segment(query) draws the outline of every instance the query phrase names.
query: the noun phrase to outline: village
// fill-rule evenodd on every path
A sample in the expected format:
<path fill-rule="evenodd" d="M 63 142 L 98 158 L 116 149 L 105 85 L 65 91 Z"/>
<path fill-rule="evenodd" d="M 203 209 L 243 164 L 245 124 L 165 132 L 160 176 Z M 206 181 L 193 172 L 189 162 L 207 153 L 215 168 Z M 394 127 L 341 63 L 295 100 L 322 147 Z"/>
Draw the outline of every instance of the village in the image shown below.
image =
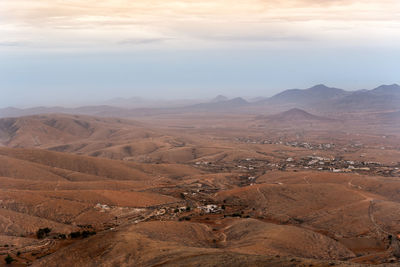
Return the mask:
<path fill-rule="evenodd" d="M 363 161 L 347 160 L 340 156 L 336 157 L 325 157 L 313 155 L 307 155 L 309 156 L 298 158 L 290 157 L 272 162 L 267 160 L 248 158 L 230 163 L 222 162 L 196 162 L 194 166 L 200 168 L 210 171 L 217 172 L 223 172 L 227 171 L 232 172 L 240 172 L 248 174 L 249 180 L 254 180 L 255 176 L 264 174 L 268 171 L 277 170 L 283 171 L 288 170 L 296 171 L 301 170 L 306 170 L 325 171 L 337 173 L 356 173 L 389 177 L 400 177 L 400 162 L 390 165 L 386 165 L 379 162 Z M 248 185 L 246 183 L 242 185 Z"/>

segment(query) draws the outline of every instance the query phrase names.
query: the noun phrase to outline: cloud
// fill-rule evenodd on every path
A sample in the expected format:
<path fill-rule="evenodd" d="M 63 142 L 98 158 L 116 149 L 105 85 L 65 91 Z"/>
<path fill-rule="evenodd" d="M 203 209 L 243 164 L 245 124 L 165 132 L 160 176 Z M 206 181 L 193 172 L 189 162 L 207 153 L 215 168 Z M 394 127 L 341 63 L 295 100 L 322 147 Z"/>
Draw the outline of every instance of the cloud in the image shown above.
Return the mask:
<path fill-rule="evenodd" d="M 151 44 L 156 44 L 165 42 L 171 40 L 175 39 L 173 38 L 133 38 L 131 39 L 126 39 L 119 42 L 118 43 L 118 44 L 125 45 L 134 45 Z"/>
<path fill-rule="evenodd" d="M 27 44 L 23 42 L 9 41 L 0 41 L 0 46 L 5 47 L 15 47 L 24 46 Z"/>
<path fill-rule="evenodd" d="M 237 42 L 301 42 L 308 41 L 312 40 L 303 36 L 290 36 L 280 35 L 282 36 L 276 35 L 245 35 L 240 34 L 236 35 L 221 35 L 205 37 L 211 40 L 220 41 L 224 41 L 228 42 L 232 41 Z"/>
<path fill-rule="evenodd" d="M 151 44 L 163 46 L 172 46 L 184 42 L 191 42 L 191 46 L 214 42 L 218 44 L 231 42 L 236 43 L 291 42 L 295 43 L 310 40 L 324 40 L 328 42 L 335 41 L 339 43 L 366 42 L 372 43 L 378 40 L 390 42 L 389 36 L 400 36 L 400 1 L 396 0 L 238 0 L 152 0 L 140 1 L 118 0 L 99 1 L 91 0 L 72 0 L 68 1 L 54 0 L 15 0 L 11 1 L 0 1 L 0 36 L 11 36 L 19 41 L 27 37 L 34 44 L 53 46 L 95 46 L 100 44 L 129 45 Z"/>

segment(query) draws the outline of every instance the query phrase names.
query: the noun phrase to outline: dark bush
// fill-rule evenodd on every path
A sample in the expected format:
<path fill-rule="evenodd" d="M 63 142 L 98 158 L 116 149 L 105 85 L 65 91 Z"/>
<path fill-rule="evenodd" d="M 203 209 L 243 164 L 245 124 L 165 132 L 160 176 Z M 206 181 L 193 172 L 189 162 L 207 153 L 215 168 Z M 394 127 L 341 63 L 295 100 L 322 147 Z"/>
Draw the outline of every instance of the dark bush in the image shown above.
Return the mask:
<path fill-rule="evenodd" d="M 40 239 L 44 238 L 44 237 L 48 236 L 48 235 L 51 231 L 51 229 L 47 227 L 46 228 L 42 228 L 38 229 L 38 231 L 36 233 L 37 238 Z"/>
<path fill-rule="evenodd" d="M 72 232 L 68 235 L 72 238 L 80 238 L 81 236 L 81 232 L 77 231 L 76 232 Z"/>
<path fill-rule="evenodd" d="M 80 231 L 72 232 L 69 234 L 69 237 L 73 239 L 80 238 L 86 238 L 96 234 L 96 232 L 95 231 L 91 231 L 85 230 L 81 232 Z M 65 235 L 59 235 L 59 237 L 61 236 L 61 238 L 65 236 Z"/>
<path fill-rule="evenodd" d="M 96 234 L 96 232 L 94 231 L 86 231 L 86 230 L 81 233 L 83 234 L 81 234 L 83 238 L 87 238 L 88 237 Z"/>
<path fill-rule="evenodd" d="M 58 237 L 60 239 L 66 239 L 66 235 L 64 234 L 59 234 Z"/>
<path fill-rule="evenodd" d="M 6 264 L 10 264 L 14 261 L 16 260 L 13 258 L 8 254 L 6 258 L 5 259 Z"/>

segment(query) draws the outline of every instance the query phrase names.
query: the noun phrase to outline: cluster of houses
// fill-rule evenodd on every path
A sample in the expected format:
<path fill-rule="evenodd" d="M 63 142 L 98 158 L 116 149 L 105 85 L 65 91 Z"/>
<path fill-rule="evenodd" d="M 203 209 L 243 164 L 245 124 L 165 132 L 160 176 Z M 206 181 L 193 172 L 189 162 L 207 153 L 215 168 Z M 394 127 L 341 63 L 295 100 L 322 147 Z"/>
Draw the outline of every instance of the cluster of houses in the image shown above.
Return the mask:
<path fill-rule="evenodd" d="M 340 158 L 330 158 L 315 156 L 310 156 L 297 160 L 290 158 L 286 158 L 286 168 L 288 167 L 310 169 L 330 171 L 337 173 L 344 172 L 360 172 L 386 176 L 392 176 L 396 177 L 400 176 L 400 166 L 386 166 L 378 162 L 362 161 L 357 161 L 347 160 Z"/>
<path fill-rule="evenodd" d="M 356 151 L 365 147 L 363 143 L 359 142 L 353 142 L 349 143 L 344 146 L 339 145 L 334 143 L 315 143 L 296 141 L 286 141 L 282 138 L 276 139 L 278 140 L 267 139 L 260 137 L 239 137 L 235 139 L 238 142 L 252 144 L 269 144 L 282 145 L 299 148 L 304 148 L 310 150 L 322 150 L 327 151 L 336 149 L 339 147 L 344 151 L 349 152 Z"/>
<path fill-rule="evenodd" d="M 400 163 L 388 166 L 378 162 L 346 160 L 346 159 L 339 157 L 324 157 L 313 155 L 312 155 L 297 159 L 290 157 L 274 162 L 263 159 L 254 159 L 248 158 L 231 162 L 219 162 L 215 163 L 211 162 L 201 162 L 195 166 L 201 167 L 213 172 L 220 172 L 224 171 L 244 173 L 247 175 L 240 185 L 247 185 L 253 182 L 254 178 L 253 178 L 266 171 L 275 170 L 298 169 L 306 169 L 322 171 L 329 171 L 337 173 L 355 172 L 362 173 L 366 173 L 374 175 L 396 177 L 400 177 Z"/>
<path fill-rule="evenodd" d="M 281 140 L 283 139 L 275 140 L 259 138 L 239 137 L 240 138 L 236 138 L 236 141 L 244 143 L 259 144 L 270 144 L 283 145 L 293 147 L 305 148 L 311 150 L 331 150 L 335 148 L 335 144 L 331 143 L 325 143 L 315 144 L 307 142 L 287 141 Z"/>

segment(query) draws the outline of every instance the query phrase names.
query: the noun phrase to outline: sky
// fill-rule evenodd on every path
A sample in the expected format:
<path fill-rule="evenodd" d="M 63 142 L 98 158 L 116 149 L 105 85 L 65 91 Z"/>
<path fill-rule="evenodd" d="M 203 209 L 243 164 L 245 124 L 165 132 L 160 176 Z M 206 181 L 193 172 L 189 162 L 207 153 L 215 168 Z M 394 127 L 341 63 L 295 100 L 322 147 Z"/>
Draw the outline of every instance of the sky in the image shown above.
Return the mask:
<path fill-rule="evenodd" d="M 206 98 L 221 94 L 233 97 L 270 96 L 288 88 L 306 88 L 316 84 L 324 84 L 349 90 L 373 88 L 382 84 L 400 83 L 400 1 L 396 0 L 180 0 L 85 0 L 0 0 L 0 106 L 75 105 L 100 102 L 114 97 L 177 98 Z"/>

